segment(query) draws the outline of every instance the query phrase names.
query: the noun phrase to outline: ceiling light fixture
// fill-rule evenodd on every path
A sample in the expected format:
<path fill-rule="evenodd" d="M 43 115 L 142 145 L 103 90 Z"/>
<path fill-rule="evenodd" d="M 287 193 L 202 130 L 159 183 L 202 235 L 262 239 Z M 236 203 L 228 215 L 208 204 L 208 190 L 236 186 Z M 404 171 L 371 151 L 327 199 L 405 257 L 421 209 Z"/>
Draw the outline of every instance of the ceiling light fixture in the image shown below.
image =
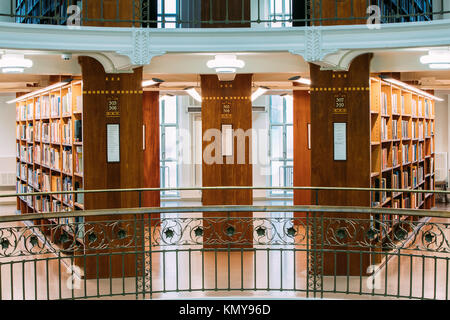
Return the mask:
<path fill-rule="evenodd" d="M 260 86 L 262 87 L 258 87 L 258 89 L 252 94 L 251 99 L 252 103 L 254 101 L 261 96 L 271 88 Z"/>
<path fill-rule="evenodd" d="M 193 98 L 197 101 L 200 102 L 202 102 L 202 98 L 200 94 L 198 93 L 194 87 L 189 87 L 184 89 L 184 91 L 185 91 Z"/>
<path fill-rule="evenodd" d="M 442 50 L 430 50 L 428 54 L 429 55 L 422 56 L 419 61 L 423 64 L 427 64 L 432 69 L 450 69 L 450 50 L 444 50 L 440 49 Z"/>
<path fill-rule="evenodd" d="M 287 80 L 307 85 L 311 85 L 311 80 L 306 78 L 302 78 L 301 76 L 295 76 L 290 78 Z"/>
<path fill-rule="evenodd" d="M 146 80 L 142 81 L 142 87 L 146 87 L 151 86 L 162 83 L 163 82 L 165 81 L 157 78 L 153 78 L 150 80 Z"/>
<path fill-rule="evenodd" d="M 23 73 L 25 68 L 30 68 L 34 65 L 33 64 L 32 60 L 28 59 L 25 59 L 23 54 L 3 54 L 2 58 L 0 60 L 0 69 L 1 67 L 3 73 Z"/>
<path fill-rule="evenodd" d="M 215 70 L 218 75 L 220 81 L 230 81 L 234 80 L 237 69 L 241 69 L 245 66 L 245 62 L 237 59 L 236 55 L 232 54 L 217 54 L 214 60 L 209 60 L 207 63 L 207 67 Z"/>
<path fill-rule="evenodd" d="M 64 86 L 71 82 L 73 80 L 68 80 L 66 81 L 60 82 L 49 86 L 45 88 L 35 91 L 29 93 L 21 96 L 17 98 L 6 102 L 7 104 L 11 104 L 17 102 L 23 101 L 29 98 L 30 97 L 35 96 L 39 94 L 47 92 L 51 90 L 59 88 Z"/>
<path fill-rule="evenodd" d="M 415 87 L 402 82 L 395 79 L 382 76 L 380 76 L 381 79 L 385 81 L 412 91 L 424 96 L 425 96 L 431 99 L 439 101 L 444 101 L 444 100 L 428 93 Z"/>

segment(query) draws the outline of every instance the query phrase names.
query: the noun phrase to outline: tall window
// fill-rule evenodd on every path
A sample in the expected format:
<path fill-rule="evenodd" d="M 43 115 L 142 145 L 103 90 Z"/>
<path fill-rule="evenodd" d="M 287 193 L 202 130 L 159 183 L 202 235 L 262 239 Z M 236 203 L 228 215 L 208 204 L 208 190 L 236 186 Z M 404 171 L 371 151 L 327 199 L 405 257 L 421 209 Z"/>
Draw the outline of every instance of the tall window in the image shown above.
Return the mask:
<path fill-rule="evenodd" d="M 158 0 L 158 28 L 178 28 L 177 19 L 179 9 L 178 5 L 179 1 L 175 0 Z"/>
<path fill-rule="evenodd" d="M 286 21 L 291 19 L 291 2 L 294 0 L 270 0 L 270 20 L 272 21 L 276 20 L 281 22 L 271 22 L 271 27 L 291 27 L 292 23 Z"/>
<path fill-rule="evenodd" d="M 161 186 L 163 188 L 174 188 L 178 187 L 178 102 L 177 97 L 171 97 L 165 96 L 160 102 L 160 150 Z M 176 191 L 162 191 L 161 196 L 170 197 L 177 196 L 180 194 Z"/>
<path fill-rule="evenodd" d="M 287 96 L 283 97 L 279 96 L 270 96 L 269 120 L 270 122 L 269 141 L 269 152 L 271 173 L 270 178 L 270 183 L 272 187 L 289 187 L 293 185 L 293 102 L 291 98 Z M 292 190 L 271 190 L 271 196 L 290 196 L 293 194 Z"/>

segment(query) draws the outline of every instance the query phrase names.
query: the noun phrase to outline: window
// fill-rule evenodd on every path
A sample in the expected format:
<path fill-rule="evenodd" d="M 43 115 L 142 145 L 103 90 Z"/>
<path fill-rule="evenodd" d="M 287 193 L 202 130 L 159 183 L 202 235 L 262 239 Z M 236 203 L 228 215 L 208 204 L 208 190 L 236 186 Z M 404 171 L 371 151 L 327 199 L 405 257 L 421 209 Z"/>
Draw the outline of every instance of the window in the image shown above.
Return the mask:
<path fill-rule="evenodd" d="M 270 0 L 270 6 L 269 10 L 270 14 L 270 20 L 273 21 L 275 20 L 280 22 L 271 22 L 271 27 L 291 27 L 292 23 L 287 21 L 291 19 L 291 0 Z"/>
<path fill-rule="evenodd" d="M 180 26 L 177 22 L 177 18 L 179 10 L 178 5 L 179 1 L 175 0 L 158 0 L 158 28 L 176 28 Z"/>
<path fill-rule="evenodd" d="M 177 97 L 173 97 L 165 96 L 160 102 L 160 152 L 161 188 L 178 188 L 178 101 Z M 179 191 L 162 191 L 161 196 L 170 197 L 179 196 Z"/>
<path fill-rule="evenodd" d="M 269 141 L 270 175 L 270 187 L 289 187 L 293 185 L 293 100 L 288 96 L 270 96 L 269 118 L 270 124 Z M 271 190 L 271 196 L 293 196 L 293 190 Z"/>

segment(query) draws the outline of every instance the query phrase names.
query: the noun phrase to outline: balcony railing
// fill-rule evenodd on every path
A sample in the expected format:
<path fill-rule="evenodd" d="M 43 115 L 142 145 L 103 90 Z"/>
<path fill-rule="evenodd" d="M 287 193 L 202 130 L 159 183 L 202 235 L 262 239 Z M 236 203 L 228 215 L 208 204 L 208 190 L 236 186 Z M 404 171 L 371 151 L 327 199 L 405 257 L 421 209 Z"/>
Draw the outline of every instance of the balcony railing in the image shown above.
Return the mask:
<path fill-rule="evenodd" d="M 245 206 L 209 206 L 114 209 L 0 216 L 0 300 L 20 299 L 88 299 L 114 296 L 133 299 L 150 298 L 164 298 L 167 294 L 197 297 L 211 292 L 233 294 L 278 295 L 285 297 L 350 298 L 354 296 L 413 299 L 449 299 L 450 228 L 448 211 L 326 206 Z M 378 192 L 383 189 L 298 187 L 301 191 L 326 192 L 333 190 L 366 192 Z M 143 193 L 162 189 L 144 189 L 79 191 L 78 193 L 133 192 Z M 25 200 L 34 194 L 1 195 L 1 197 L 18 196 Z M 237 187 L 227 187 L 223 189 L 242 189 Z M 403 190 L 407 192 L 421 192 L 418 190 Z M 440 194 L 449 193 L 445 191 L 434 191 Z"/>
<path fill-rule="evenodd" d="M 0 20 L 19 23 L 65 25 L 99 26 L 169 28 L 220 27 L 279 27 L 348 24 L 400 23 L 405 22 L 428 21 L 446 18 L 450 13 L 449 1 L 441 0 L 280 0 L 167 0 L 163 1 L 151 0 L 13 0 L 3 0 L 0 5 Z"/>

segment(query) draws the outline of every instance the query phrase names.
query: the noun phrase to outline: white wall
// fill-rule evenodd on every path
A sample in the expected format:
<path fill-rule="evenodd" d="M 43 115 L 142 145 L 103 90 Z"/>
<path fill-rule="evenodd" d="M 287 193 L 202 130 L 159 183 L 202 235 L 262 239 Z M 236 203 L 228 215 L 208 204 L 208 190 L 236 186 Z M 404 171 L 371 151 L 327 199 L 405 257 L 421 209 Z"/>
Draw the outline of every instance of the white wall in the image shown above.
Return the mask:
<path fill-rule="evenodd" d="M 6 95 L 0 94 L 0 173 L 5 172 L 11 173 L 15 172 L 15 152 L 16 148 L 15 125 L 16 113 L 15 108 L 15 104 L 6 104 L 6 101 L 10 100 L 15 98 L 15 95 L 10 94 Z"/>
<path fill-rule="evenodd" d="M 437 101 L 436 100 L 435 107 L 435 150 L 437 153 L 441 152 L 445 152 L 448 154 L 450 147 L 449 143 L 450 139 L 449 137 L 450 133 L 448 124 L 450 123 L 450 114 L 448 110 L 450 106 L 450 98 L 449 100 L 450 91 L 436 91 L 434 95 L 445 100 L 441 102 Z M 448 156 L 448 166 L 450 169 L 450 160 Z"/>

